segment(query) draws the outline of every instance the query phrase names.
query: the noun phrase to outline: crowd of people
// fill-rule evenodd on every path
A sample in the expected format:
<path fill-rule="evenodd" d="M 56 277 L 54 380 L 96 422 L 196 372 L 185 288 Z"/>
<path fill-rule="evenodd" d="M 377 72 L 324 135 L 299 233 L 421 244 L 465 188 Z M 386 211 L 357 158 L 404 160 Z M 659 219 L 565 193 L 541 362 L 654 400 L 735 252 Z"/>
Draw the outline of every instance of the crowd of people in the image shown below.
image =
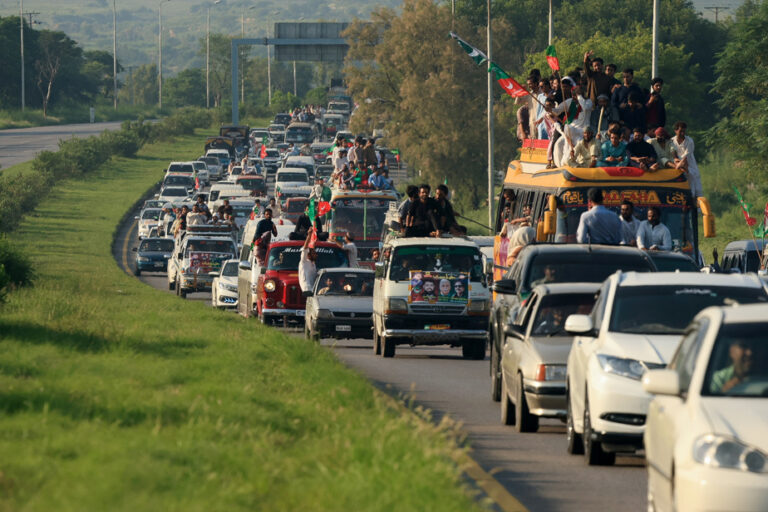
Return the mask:
<path fill-rule="evenodd" d="M 517 113 L 519 139 L 541 139 L 549 141 L 547 153 L 548 168 L 565 166 L 580 167 L 604 167 L 633 166 L 649 172 L 671 167 L 683 171 L 687 176 L 694 198 L 702 195 L 701 179 L 694 153 L 694 142 L 687 134 L 686 122 L 679 121 L 674 124 L 674 137 L 666 129 L 667 119 L 665 102 L 661 95 L 664 84 L 662 77 L 652 78 L 650 90 L 646 91 L 635 82 L 633 68 L 623 69 L 621 82 L 615 76 L 617 68 L 615 64 L 604 65 L 602 58 L 593 58 L 593 51 L 584 54 L 583 68 L 576 68 L 561 79 L 559 75 L 543 77 L 538 69 L 531 70 L 527 79 L 529 94 L 515 99 L 520 106 Z"/>
<path fill-rule="evenodd" d="M 363 189 L 384 190 L 394 190 L 393 182 L 389 177 L 386 157 L 381 150 L 376 150 L 374 138 L 365 139 L 361 136 L 356 137 L 352 142 L 346 140 L 340 134 L 335 140 L 331 154 L 331 159 L 334 169 L 331 179 L 333 186 L 341 190 Z"/>
<path fill-rule="evenodd" d="M 402 236 L 411 237 L 439 237 L 446 233 L 459 236 L 466 235 L 466 228 L 457 223 L 456 216 L 449 198 L 450 194 L 448 187 L 444 184 L 438 185 L 433 196 L 431 194 L 431 185 L 423 184 L 419 186 L 409 185 L 406 190 L 406 198 L 399 206 L 398 210 L 400 231 Z"/>
<path fill-rule="evenodd" d="M 219 226 L 227 226 L 234 231 L 238 231 L 233 209 L 230 205 L 228 200 L 224 200 L 222 205 L 213 213 L 205 202 L 204 196 L 198 196 L 197 200 L 191 207 L 187 205 L 177 206 L 168 205 L 164 206 L 158 220 L 158 232 L 160 236 L 171 235 L 178 237 L 186 231 L 188 226 L 210 225 Z"/>

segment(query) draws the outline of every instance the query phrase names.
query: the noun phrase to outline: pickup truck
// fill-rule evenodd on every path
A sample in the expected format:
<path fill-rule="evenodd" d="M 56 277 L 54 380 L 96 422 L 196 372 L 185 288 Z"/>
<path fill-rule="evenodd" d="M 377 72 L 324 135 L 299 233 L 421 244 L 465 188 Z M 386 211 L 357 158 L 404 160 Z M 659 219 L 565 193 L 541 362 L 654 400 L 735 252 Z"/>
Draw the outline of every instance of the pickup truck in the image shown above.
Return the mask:
<path fill-rule="evenodd" d="M 220 272 L 223 261 L 237 257 L 237 243 L 230 228 L 225 226 L 199 225 L 201 226 L 188 226 L 187 232 L 175 238 L 174 252 L 168 263 L 168 290 L 175 290 L 177 295 L 185 298 L 188 293 L 199 291 L 210 291 L 213 278 L 211 274 Z"/>
<path fill-rule="evenodd" d="M 263 264 L 259 264 L 255 257 L 255 253 L 247 242 L 243 244 L 238 275 L 238 312 L 246 317 L 256 314 L 263 323 L 268 323 L 281 318 L 284 324 L 291 322 L 304 322 L 306 300 L 299 286 L 298 267 L 304 241 L 278 241 L 270 244 Z M 316 263 L 317 270 L 349 266 L 347 255 L 338 245 L 326 242 L 317 242 L 316 249 L 318 256 Z"/>

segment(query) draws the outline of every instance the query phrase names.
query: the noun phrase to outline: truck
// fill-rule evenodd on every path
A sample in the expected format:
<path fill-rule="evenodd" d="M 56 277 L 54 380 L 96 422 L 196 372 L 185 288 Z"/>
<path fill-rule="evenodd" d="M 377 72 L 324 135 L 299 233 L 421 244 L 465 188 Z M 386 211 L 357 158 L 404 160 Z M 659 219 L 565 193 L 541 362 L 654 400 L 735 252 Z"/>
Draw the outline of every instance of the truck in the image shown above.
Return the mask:
<path fill-rule="evenodd" d="M 237 257 L 237 243 L 232 230 L 227 226 L 200 225 L 187 227 L 187 231 L 175 238 L 173 256 L 169 259 L 167 273 L 169 290 L 175 290 L 178 296 L 185 298 L 188 293 L 200 291 L 210 291 L 213 278 L 212 274 L 220 272 L 222 262 Z"/>

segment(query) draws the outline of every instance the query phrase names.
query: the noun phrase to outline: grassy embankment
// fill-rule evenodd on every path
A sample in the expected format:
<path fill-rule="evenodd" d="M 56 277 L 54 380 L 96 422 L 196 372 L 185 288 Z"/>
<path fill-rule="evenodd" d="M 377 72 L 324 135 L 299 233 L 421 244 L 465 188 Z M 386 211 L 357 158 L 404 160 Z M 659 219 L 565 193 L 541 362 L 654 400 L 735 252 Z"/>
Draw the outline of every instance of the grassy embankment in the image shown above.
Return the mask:
<path fill-rule="evenodd" d="M 19 109 L 0 109 L 0 129 L 27 128 L 31 127 L 66 124 L 83 123 L 90 123 L 90 114 L 88 105 L 80 106 L 65 106 L 49 110 L 47 118 L 43 116 L 42 109 L 35 109 L 27 108 L 23 112 Z M 174 109 L 159 109 L 155 106 L 142 106 L 120 105 L 116 111 L 111 104 L 97 104 L 95 108 L 95 122 L 115 121 L 133 119 L 143 116 L 148 119 L 163 117 L 169 114 Z"/>
<path fill-rule="evenodd" d="M 120 271 L 111 256 L 111 239 L 118 220 L 142 192 L 160 177 L 158 172 L 169 160 L 195 157 L 201 149 L 201 135 L 145 147 L 135 159 L 118 158 L 83 180 L 64 181 L 12 236 L 33 260 L 36 276 L 34 287 L 15 291 L 0 311 L 0 509 L 6 510 L 471 510 L 479 507 L 468 494 L 452 458 L 458 450 L 445 431 L 398 412 L 361 377 L 345 369 L 328 350 L 197 302 L 188 302 L 149 287 Z"/>

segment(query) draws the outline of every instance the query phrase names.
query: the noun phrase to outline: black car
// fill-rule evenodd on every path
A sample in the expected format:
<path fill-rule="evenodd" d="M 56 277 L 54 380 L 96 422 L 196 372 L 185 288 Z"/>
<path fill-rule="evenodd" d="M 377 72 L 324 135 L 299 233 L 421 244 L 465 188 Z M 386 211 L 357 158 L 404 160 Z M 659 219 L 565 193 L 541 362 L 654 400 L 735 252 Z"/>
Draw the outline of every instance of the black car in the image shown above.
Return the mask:
<path fill-rule="evenodd" d="M 700 272 L 700 268 L 696 264 L 693 259 L 683 253 L 664 251 L 648 251 L 648 255 L 650 256 L 659 272 L 673 272 L 677 271 L 684 272 Z"/>
<path fill-rule="evenodd" d="M 521 307 L 529 297 L 534 287 L 540 284 L 576 282 L 586 282 L 599 283 L 618 270 L 626 271 L 653 272 L 657 270 L 648 253 L 633 247 L 619 246 L 572 244 L 532 244 L 522 250 L 511 267 L 506 272 L 503 279 L 497 280 L 492 286 L 495 296 L 491 312 L 489 337 L 491 353 L 490 362 L 492 400 L 499 401 L 501 396 L 500 350 L 504 337 L 504 329 L 507 323 L 514 321 Z"/>
<path fill-rule="evenodd" d="M 136 253 L 136 262 L 135 275 L 140 275 L 142 271 L 157 272 L 163 272 L 167 271 L 167 264 L 168 260 L 172 255 L 174 247 L 174 240 L 170 238 L 147 238 L 142 240 L 139 246 L 132 249 Z"/>

